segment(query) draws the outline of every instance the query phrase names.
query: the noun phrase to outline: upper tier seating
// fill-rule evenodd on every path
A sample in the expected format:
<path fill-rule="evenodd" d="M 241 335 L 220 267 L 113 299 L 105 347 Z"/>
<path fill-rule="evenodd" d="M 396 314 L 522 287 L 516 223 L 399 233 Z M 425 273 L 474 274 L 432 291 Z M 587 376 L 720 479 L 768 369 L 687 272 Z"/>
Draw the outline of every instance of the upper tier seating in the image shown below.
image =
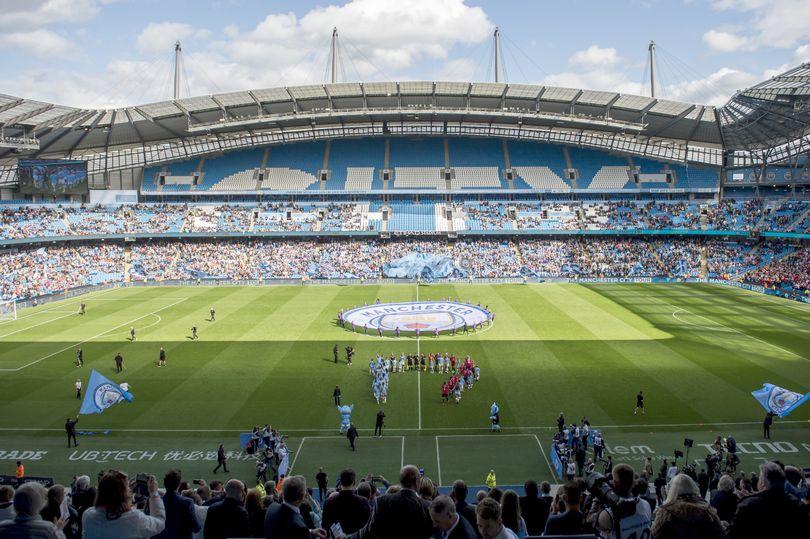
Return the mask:
<path fill-rule="evenodd" d="M 571 189 L 570 185 L 547 166 L 515 166 L 513 169 L 518 177 L 524 181 L 530 188 L 541 189 Z"/>

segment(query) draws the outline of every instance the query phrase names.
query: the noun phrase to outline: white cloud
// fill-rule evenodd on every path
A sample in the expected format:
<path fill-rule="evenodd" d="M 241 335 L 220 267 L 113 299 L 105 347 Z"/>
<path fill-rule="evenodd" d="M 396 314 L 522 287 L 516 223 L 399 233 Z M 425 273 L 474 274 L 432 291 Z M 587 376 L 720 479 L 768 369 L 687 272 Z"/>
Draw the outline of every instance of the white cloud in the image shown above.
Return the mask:
<path fill-rule="evenodd" d="M 740 49 L 730 47 L 741 40 L 746 47 L 752 49 L 767 47 L 790 48 L 810 39 L 810 7 L 807 0 L 718 0 L 713 3 L 713 8 L 718 11 L 735 11 L 746 14 L 750 18 L 742 30 L 732 34 L 716 28 L 704 34 L 704 39 L 711 47 L 713 42 L 720 46 L 714 49 L 720 52 L 732 52 Z"/>
<path fill-rule="evenodd" d="M 2 16 L 0 16 L 0 29 L 12 29 L 17 31 L 35 28 L 39 28 L 58 23 L 73 23 L 86 21 L 95 17 L 100 12 L 100 4 L 109 2 L 90 0 L 2 0 Z"/>
<path fill-rule="evenodd" d="M 615 48 L 602 48 L 597 45 L 592 45 L 587 49 L 576 52 L 568 61 L 573 65 L 592 66 L 603 66 L 617 64 L 620 58 Z"/>
<path fill-rule="evenodd" d="M 707 32 L 702 36 L 705 43 L 713 50 L 720 52 L 732 52 L 749 48 L 752 46 L 749 38 L 730 32 L 712 29 Z"/>
<path fill-rule="evenodd" d="M 176 41 L 180 41 L 191 38 L 196 39 L 202 39 L 207 38 L 211 33 L 205 29 L 196 29 L 189 24 L 170 22 L 160 22 L 158 23 L 150 23 L 139 35 L 136 42 L 138 50 L 144 53 L 149 53 L 153 54 L 163 51 L 169 51 L 171 47 Z"/>
<path fill-rule="evenodd" d="M 635 74 L 627 71 L 632 68 L 617 55 L 597 52 L 610 50 L 594 45 L 585 50 L 576 52 L 569 60 L 572 69 L 564 72 L 548 75 L 543 82 L 547 85 L 588 89 L 601 90 L 640 95 L 649 95 L 649 87 L 647 81 L 639 81 Z M 737 91 L 767 78 L 768 74 L 754 74 L 732 68 L 724 67 L 703 78 L 687 80 L 659 85 L 656 90 L 656 95 L 660 98 L 699 104 L 722 105 Z M 596 61 L 601 56 L 602 62 Z"/>
<path fill-rule="evenodd" d="M 22 53 L 43 58 L 54 57 L 69 57 L 74 51 L 74 46 L 69 40 L 58 34 L 49 30 L 40 29 L 31 31 L 0 34 L 0 49 L 14 49 Z"/>

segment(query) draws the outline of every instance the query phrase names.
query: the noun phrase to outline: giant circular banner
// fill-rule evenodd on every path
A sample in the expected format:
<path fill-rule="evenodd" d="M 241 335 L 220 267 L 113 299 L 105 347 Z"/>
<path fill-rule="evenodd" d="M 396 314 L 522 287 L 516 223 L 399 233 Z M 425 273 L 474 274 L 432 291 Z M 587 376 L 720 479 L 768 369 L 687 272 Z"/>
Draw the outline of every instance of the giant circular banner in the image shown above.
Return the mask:
<path fill-rule="evenodd" d="M 463 303 L 432 301 L 422 302 L 382 303 L 352 309 L 343 313 L 342 318 L 345 326 L 376 331 L 412 333 L 418 332 L 445 332 L 460 329 L 466 325 L 471 328 L 490 320 L 490 313 L 482 307 Z"/>

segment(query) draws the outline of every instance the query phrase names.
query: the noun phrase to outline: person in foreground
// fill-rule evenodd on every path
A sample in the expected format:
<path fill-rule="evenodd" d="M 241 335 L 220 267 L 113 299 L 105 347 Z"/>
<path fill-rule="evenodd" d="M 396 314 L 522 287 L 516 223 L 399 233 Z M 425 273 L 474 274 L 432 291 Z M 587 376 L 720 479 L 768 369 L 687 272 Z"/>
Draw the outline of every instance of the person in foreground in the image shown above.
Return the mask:
<path fill-rule="evenodd" d="M 213 504 L 208 509 L 204 525 L 204 539 L 223 539 L 233 537 L 250 537 L 249 517 L 244 505 L 246 494 L 246 487 L 239 479 L 230 479 L 225 485 L 225 498 Z"/>
<path fill-rule="evenodd" d="M 759 484 L 759 491 L 742 499 L 739 503 L 729 528 L 729 536 L 734 539 L 739 538 L 776 537 L 791 537 L 799 530 L 808 530 L 808 513 L 801 507 L 799 499 L 785 491 L 785 472 L 776 462 L 766 462 L 760 465 Z"/>
<path fill-rule="evenodd" d="M 438 533 L 434 534 L 434 538 L 439 539 L 476 539 L 475 531 L 468 521 L 456 512 L 456 505 L 452 498 L 443 495 L 435 498 L 430 505 L 430 515 L 434 525 L 438 529 Z"/>
<path fill-rule="evenodd" d="M 54 523 L 42 519 L 39 512 L 45 507 L 47 492 L 44 486 L 35 482 L 28 482 L 16 489 L 13 498 L 13 505 L 16 515 L 13 520 L 6 520 L 0 523 L 0 537 L 7 538 L 31 538 L 64 539 L 63 529 L 68 522 L 68 518 L 60 518 Z"/>
<path fill-rule="evenodd" d="M 100 480 L 94 506 L 86 510 L 82 517 L 83 536 L 87 539 L 111 538 L 147 538 L 162 532 L 165 526 L 165 510 L 163 501 L 159 495 L 155 476 L 149 475 L 147 482 L 149 515 L 132 506 L 133 495 L 126 475 L 117 471 L 109 471 Z"/>
<path fill-rule="evenodd" d="M 585 515 L 580 512 L 581 491 L 577 483 L 570 482 L 562 487 L 565 506 L 565 512 L 558 514 L 553 514 L 548 517 L 543 534 L 544 535 L 573 535 L 583 533 Z"/>
<path fill-rule="evenodd" d="M 420 478 L 419 468 L 412 465 L 407 465 L 400 470 L 400 487 L 398 491 L 378 497 L 368 522 L 357 532 L 348 536 L 344 534 L 335 534 L 335 539 L 342 539 L 346 537 L 353 539 L 425 539 L 431 536 L 433 529 L 433 525 L 429 512 L 429 502 L 420 498 L 416 491 Z"/>
<path fill-rule="evenodd" d="M 290 476 L 284 479 L 282 486 L 282 503 L 274 503 L 267 509 L 264 528 L 266 539 L 307 539 L 311 537 L 326 538 L 326 531 L 320 528 L 308 529 L 299 509 L 307 493 L 305 480 L 303 476 Z"/>
<path fill-rule="evenodd" d="M 700 495 L 699 487 L 692 478 L 680 472 L 669 484 L 666 501 L 658 508 L 651 529 L 652 537 L 662 539 L 686 537 L 715 538 L 725 537 L 725 531 L 716 512 Z"/>
<path fill-rule="evenodd" d="M 485 498 L 476 506 L 477 526 L 480 534 L 483 539 L 517 539 L 517 535 L 502 524 L 501 508 L 497 501 L 491 498 Z"/>

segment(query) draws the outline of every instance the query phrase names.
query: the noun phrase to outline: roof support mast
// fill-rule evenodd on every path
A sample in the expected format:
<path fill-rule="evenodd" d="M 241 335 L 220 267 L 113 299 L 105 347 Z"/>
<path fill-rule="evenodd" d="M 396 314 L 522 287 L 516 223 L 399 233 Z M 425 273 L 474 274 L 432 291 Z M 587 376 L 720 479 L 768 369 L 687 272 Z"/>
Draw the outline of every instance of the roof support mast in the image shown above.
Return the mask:
<path fill-rule="evenodd" d="M 180 69 L 181 53 L 182 51 L 180 42 L 176 40 L 175 47 L 175 54 L 174 77 L 174 88 L 173 99 L 177 100 L 180 96 Z"/>
<path fill-rule="evenodd" d="M 333 27 L 332 37 L 331 42 L 331 83 L 334 84 L 337 82 L 337 74 L 336 70 L 337 64 L 336 60 L 337 54 L 337 43 L 338 31 L 337 27 Z"/>
<path fill-rule="evenodd" d="M 499 72 L 500 64 L 499 66 L 500 52 L 500 32 L 499 27 L 496 27 L 494 31 L 494 79 L 496 83 L 500 82 L 499 79 Z"/>
<path fill-rule="evenodd" d="M 651 40 L 648 47 L 649 54 L 650 70 L 650 87 L 651 97 L 655 99 L 655 64 L 654 60 L 655 44 L 653 40 Z"/>

